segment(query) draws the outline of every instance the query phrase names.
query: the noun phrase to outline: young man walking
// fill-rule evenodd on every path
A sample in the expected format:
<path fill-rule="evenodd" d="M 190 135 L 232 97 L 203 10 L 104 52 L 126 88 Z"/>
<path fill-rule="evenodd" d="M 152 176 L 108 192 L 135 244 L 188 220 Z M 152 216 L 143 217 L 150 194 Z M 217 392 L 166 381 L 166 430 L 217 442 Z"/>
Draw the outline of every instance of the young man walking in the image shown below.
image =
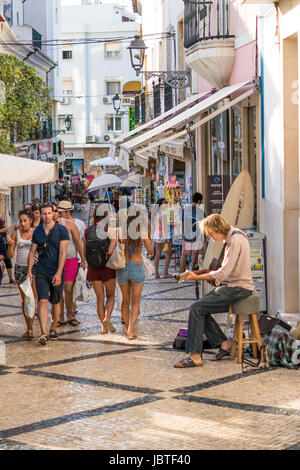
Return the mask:
<path fill-rule="evenodd" d="M 57 337 L 56 333 L 56 329 L 60 314 L 60 298 L 63 290 L 64 272 L 64 268 L 66 252 L 70 237 L 67 229 L 53 220 L 54 214 L 52 204 L 43 204 L 41 210 L 42 223 L 37 227 L 33 233 L 31 249 L 28 259 L 28 277 L 32 280 L 32 269 L 34 264 L 36 252 L 39 254 L 36 270 L 36 275 L 35 279 L 38 296 L 38 306 L 41 335 L 39 341 L 41 345 L 47 344 L 48 339 L 47 332 L 48 314 L 47 309 L 48 299 L 53 307 L 53 320 L 50 331 L 49 337 Z"/>

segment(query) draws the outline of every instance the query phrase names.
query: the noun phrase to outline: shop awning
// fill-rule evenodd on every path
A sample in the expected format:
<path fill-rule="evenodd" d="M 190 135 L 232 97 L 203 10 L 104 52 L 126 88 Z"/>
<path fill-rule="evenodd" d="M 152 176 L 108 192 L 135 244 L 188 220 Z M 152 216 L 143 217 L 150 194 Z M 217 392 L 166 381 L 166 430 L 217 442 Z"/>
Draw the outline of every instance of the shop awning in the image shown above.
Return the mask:
<path fill-rule="evenodd" d="M 56 180 L 56 168 L 55 164 L 30 159 L 18 157 L 10 155 L 0 154 L 0 192 L 4 194 L 8 194 L 8 190 L 13 187 L 48 183 Z"/>
<path fill-rule="evenodd" d="M 254 81 L 245 82 L 225 87 L 200 102 L 195 104 L 168 121 L 131 140 L 120 145 L 120 148 L 124 151 L 129 152 L 139 147 L 149 144 L 148 146 L 141 149 L 141 154 L 145 155 L 145 152 L 168 142 L 182 138 L 192 131 L 210 120 L 249 96 L 254 93 L 256 89 Z M 243 90 L 244 87 L 244 92 L 234 99 L 223 105 L 218 107 L 218 109 L 194 124 L 190 125 L 191 121 L 198 118 L 203 112 L 208 110 L 233 94 Z M 180 128 L 185 128 L 180 132 Z"/>
<path fill-rule="evenodd" d="M 112 141 L 112 146 L 120 145 L 135 135 L 146 131 L 158 125 L 167 119 L 181 112 L 195 103 L 199 100 L 203 98 L 209 94 L 206 92 L 204 93 L 200 93 L 194 94 L 187 98 L 186 100 L 170 109 L 170 110 L 160 115 L 156 118 L 149 121 L 135 129 L 123 135 Z"/>
<path fill-rule="evenodd" d="M 161 152 L 162 152 L 175 158 L 177 158 L 181 160 L 184 160 L 184 148 L 186 144 L 186 139 L 179 139 L 177 140 L 173 140 L 161 145 L 160 148 Z M 151 151 L 150 149 L 149 154 Z"/>

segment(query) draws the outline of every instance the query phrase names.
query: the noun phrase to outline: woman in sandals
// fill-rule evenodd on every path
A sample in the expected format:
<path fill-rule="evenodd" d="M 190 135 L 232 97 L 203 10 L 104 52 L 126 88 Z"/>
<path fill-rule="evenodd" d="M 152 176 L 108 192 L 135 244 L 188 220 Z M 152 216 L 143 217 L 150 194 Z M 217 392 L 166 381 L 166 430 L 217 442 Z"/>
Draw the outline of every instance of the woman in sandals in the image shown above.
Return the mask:
<path fill-rule="evenodd" d="M 125 226 L 127 229 L 126 239 L 122 228 L 122 238 L 121 242 L 125 244 L 126 267 L 122 269 L 117 270 L 117 280 L 122 293 L 122 315 L 127 331 L 127 338 L 131 340 L 137 337 L 134 332 L 135 325 L 140 309 L 141 296 L 145 280 L 145 272 L 142 258 L 143 246 L 144 245 L 150 257 L 154 256 L 151 241 L 148 235 L 148 221 L 147 217 L 143 217 L 142 209 L 133 204 L 128 210 L 127 223 Z"/>
<path fill-rule="evenodd" d="M 15 250 L 17 250 L 14 274 L 17 287 L 21 298 L 23 314 L 26 322 L 27 330 L 23 335 L 24 339 L 31 339 L 34 337 L 33 332 L 33 319 L 26 317 L 24 310 L 24 299 L 25 297 L 23 292 L 19 286 L 27 279 L 28 265 L 28 257 L 30 249 L 33 232 L 32 223 L 32 216 L 31 211 L 26 209 L 19 212 L 19 229 L 15 230 L 10 237 L 7 238 L 8 244 L 8 256 L 11 260 L 14 256 Z M 33 278 L 32 283 L 33 293 L 37 302 L 37 296 L 34 278 Z"/>
<path fill-rule="evenodd" d="M 116 277 L 116 271 L 105 266 L 101 267 L 96 267 L 91 261 L 89 254 L 89 243 L 95 243 L 96 250 L 105 252 L 107 259 L 112 253 L 117 243 L 116 236 L 116 231 L 113 227 L 108 227 L 108 216 L 109 212 L 108 205 L 104 204 L 99 204 L 95 209 L 92 221 L 93 225 L 86 229 L 84 233 L 84 255 L 88 266 L 87 277 L 87 281 L 91 282 L 96 295 L 97 309 L 98 316 L 101 323 L 101 334 L 105 334 L 116 331 L 110 320 L 114 305 L 115 299 Z M 97 239 L 92 242 L 91 232 L 96 233 Z M 106 295 L 106 304 L 105 302 Z"/>

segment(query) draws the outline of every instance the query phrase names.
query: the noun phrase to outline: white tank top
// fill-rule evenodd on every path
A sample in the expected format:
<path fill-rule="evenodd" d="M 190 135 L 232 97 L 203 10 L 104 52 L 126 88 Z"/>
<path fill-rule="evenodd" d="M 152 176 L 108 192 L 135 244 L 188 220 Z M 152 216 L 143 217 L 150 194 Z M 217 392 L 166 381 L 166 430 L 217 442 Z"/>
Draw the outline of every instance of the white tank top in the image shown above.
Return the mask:
<path fill-rule="evenodd" d="M 66 259 L 78 258 L 77 257 L 77 249 L 72 236 L 69 232 L 70 238 L 67 248 L 66 255 Z M 64 220 L 62 217 L 61 222 L 61 224 L 65 226 Z"/>
<path fill-rule="evenodd" d="M 20 230 L 17 230 L 17 242 L 16 247 L 17 249 L 16 264 L 23 266 L 27 266 L 28 264 L 28 256 L 30 251 L 31 245 L 31 239 L 27 240 L 22 239 L 21 237 Z"/>

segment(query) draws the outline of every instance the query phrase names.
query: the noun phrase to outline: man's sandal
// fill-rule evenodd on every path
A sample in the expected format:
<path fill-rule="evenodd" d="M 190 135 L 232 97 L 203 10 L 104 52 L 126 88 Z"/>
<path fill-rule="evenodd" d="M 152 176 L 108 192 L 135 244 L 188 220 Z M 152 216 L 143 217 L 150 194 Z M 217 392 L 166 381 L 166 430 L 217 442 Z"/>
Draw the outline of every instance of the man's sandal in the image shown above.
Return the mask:
<path fill-rule="evenodd" d="M 177 363 L 175 365 L 174 363 L 174 368 L 187 368 L 196 367 L 200 367 L 202 366 L 202 362 L 201 364 L 196 364 L 190 357 L 186 357 L 188 358 L 183 359 Z"/>
<path fill-rule="evenodd" d="M 211 359 L 211 361 L 218 361 L 225 357 L 230 357 L 230 350 L 224 350 L 224 349 L 220 347 L 218 352 L 214 355 L 215 359 Z"/>
<path fill-rule="evenodd" d="M 76 326 L 75 327 L 79 325 L 80 323 L 80 321 L 74 318 L 71 319 L 66 322 L 66 323 L 72 326 Z"/>

